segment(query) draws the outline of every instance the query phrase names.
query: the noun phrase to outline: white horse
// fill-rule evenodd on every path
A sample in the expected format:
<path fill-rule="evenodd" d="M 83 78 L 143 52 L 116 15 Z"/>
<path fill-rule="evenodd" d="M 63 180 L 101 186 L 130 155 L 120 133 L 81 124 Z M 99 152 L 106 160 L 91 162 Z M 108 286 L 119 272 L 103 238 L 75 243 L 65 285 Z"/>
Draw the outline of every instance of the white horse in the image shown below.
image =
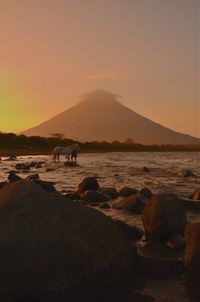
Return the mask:
<path fill-rule="evenodd" d="M 77 155 L 80 151 L 80 147 L 79 144 L 73 144 L 73 145 L 65 147 L 61 146 L 58 146 L 53 149 L 53 160 L 58 160 L 59 163 L 59 159 L 60 155 L 66 155 L 67 160 L 69 160 L 70 158 L 70 154 L 72 160 L 74 156 L 76 162 L 76 160 Z"/>

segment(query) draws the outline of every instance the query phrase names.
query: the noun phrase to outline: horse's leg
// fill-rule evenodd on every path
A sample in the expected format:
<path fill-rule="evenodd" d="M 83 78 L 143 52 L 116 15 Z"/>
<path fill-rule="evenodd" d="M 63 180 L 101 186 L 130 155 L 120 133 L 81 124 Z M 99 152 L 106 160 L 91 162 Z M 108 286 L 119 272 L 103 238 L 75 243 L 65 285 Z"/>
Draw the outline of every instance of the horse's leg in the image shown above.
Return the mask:
<path fill-rule="evenodd" d="M 59 160 L 60 157 L 60 154 L 58 152 L 57 156 L 58 162 L 60 162 L 60 158 Z"/>

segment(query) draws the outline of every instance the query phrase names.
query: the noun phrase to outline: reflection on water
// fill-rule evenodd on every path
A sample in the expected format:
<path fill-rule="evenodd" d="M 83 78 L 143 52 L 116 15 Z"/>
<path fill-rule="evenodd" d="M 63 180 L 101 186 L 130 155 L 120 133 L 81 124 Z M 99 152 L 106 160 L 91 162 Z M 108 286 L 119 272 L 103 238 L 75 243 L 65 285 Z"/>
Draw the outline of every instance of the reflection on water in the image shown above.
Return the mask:
<path fill-rule="evenodd" d="M 39 172 L 41 180 L 54 181 L 56 184 L 57 191 L 61 191 L 75 190 L 78 183 L 86 176 L 96 176 L 100 185 L 112 187 L 119 189 L 126 185 L 138 189 L 144 187 L 148 187 L 154 193 L 163 192 L 174 193 L 181 197 L 187 197 L 200 187 L 200 153 L 196 152 L 137 152 L 131 152 L 129 153 L 100 153 L 80 154 L 78 161 L 80 166 L 75 168 L 64 167 L 63 162 L 65 158 L 61 158 L 61 163 L 53 163 L 50 156 L 22 156 L 18 158 L 18 162 L 44 161 L 45 162 L 41 169 L 34 168 L 30 171 L 18 174 L 23 177 Z M 156 302 L 166 302 L 170 301 L 177 302 L 190 302 L 185 293 L 183 276 L 179 278 L 173 278 L 165 280 L 149 280 L 146 285 L 144 292 L 153 296 Z M 123 220 L 127 223 L 131 225 L 135 224 L 142 227 L 141 216 L 113 209 L 107 210 L 102 210 L 106 215 Z M 3 157 L 0 166 L 0 181 L 4 181 L 7 177 L 7 172 L 15 169 L 16 161 L 6 161 Z M 187 169 L 192 170 L 196 177 L 182 177 L 181 172 Z M 188 213 L 188 219 L 194 221 L 200 221 L 200 216 L 196 213 Z M 142 167 L 148 167 L 151 172 L 144 172 Z"/>

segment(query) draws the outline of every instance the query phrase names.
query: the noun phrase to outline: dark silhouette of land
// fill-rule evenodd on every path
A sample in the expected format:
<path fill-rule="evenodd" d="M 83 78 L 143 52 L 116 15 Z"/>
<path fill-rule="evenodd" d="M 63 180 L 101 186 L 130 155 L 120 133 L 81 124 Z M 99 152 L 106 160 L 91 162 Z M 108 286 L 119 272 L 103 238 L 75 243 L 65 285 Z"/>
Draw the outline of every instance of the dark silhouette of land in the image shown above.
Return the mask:
<path fill-rule="evenodd" d="M 103 141 L 112 142 L 116 140 L 122 142 L 129 138 L 138 143 L 147 145 L 156 144 L 171 144 L 175 145 L 184 144 L 200 144 L 200 139 L 184 134 L 172 130 L 150 120 L 138 114 L 125 106 L 118 101 L 116 96 L 106 91 L 93 91 L 82 96 L 80 103 L 33 128 L 26 130 L 23 133 L 29 136 L 37 135 L 44 136 L 48 136 L 52 133 L 60 133 L 71 139 L 82 141 Z"/>

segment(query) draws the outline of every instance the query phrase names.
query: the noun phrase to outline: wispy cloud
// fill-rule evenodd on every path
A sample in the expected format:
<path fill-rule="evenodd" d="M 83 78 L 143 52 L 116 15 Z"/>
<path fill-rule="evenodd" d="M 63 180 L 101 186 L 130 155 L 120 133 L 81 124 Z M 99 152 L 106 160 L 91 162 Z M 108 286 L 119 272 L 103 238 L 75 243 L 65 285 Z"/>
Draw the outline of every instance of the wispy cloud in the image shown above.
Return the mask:
<path fill-rule="evenodd" d="M 130 75 L 130 73 L 128 72 L 108 72 L 104 73 L 96 73 L 90 74 L 86 76 L 86 79 L 91 80 L 97 81 L 100 80 L 109 80 L 113 81 L 111 80 L 127 79 L 128 75 Z"/>

